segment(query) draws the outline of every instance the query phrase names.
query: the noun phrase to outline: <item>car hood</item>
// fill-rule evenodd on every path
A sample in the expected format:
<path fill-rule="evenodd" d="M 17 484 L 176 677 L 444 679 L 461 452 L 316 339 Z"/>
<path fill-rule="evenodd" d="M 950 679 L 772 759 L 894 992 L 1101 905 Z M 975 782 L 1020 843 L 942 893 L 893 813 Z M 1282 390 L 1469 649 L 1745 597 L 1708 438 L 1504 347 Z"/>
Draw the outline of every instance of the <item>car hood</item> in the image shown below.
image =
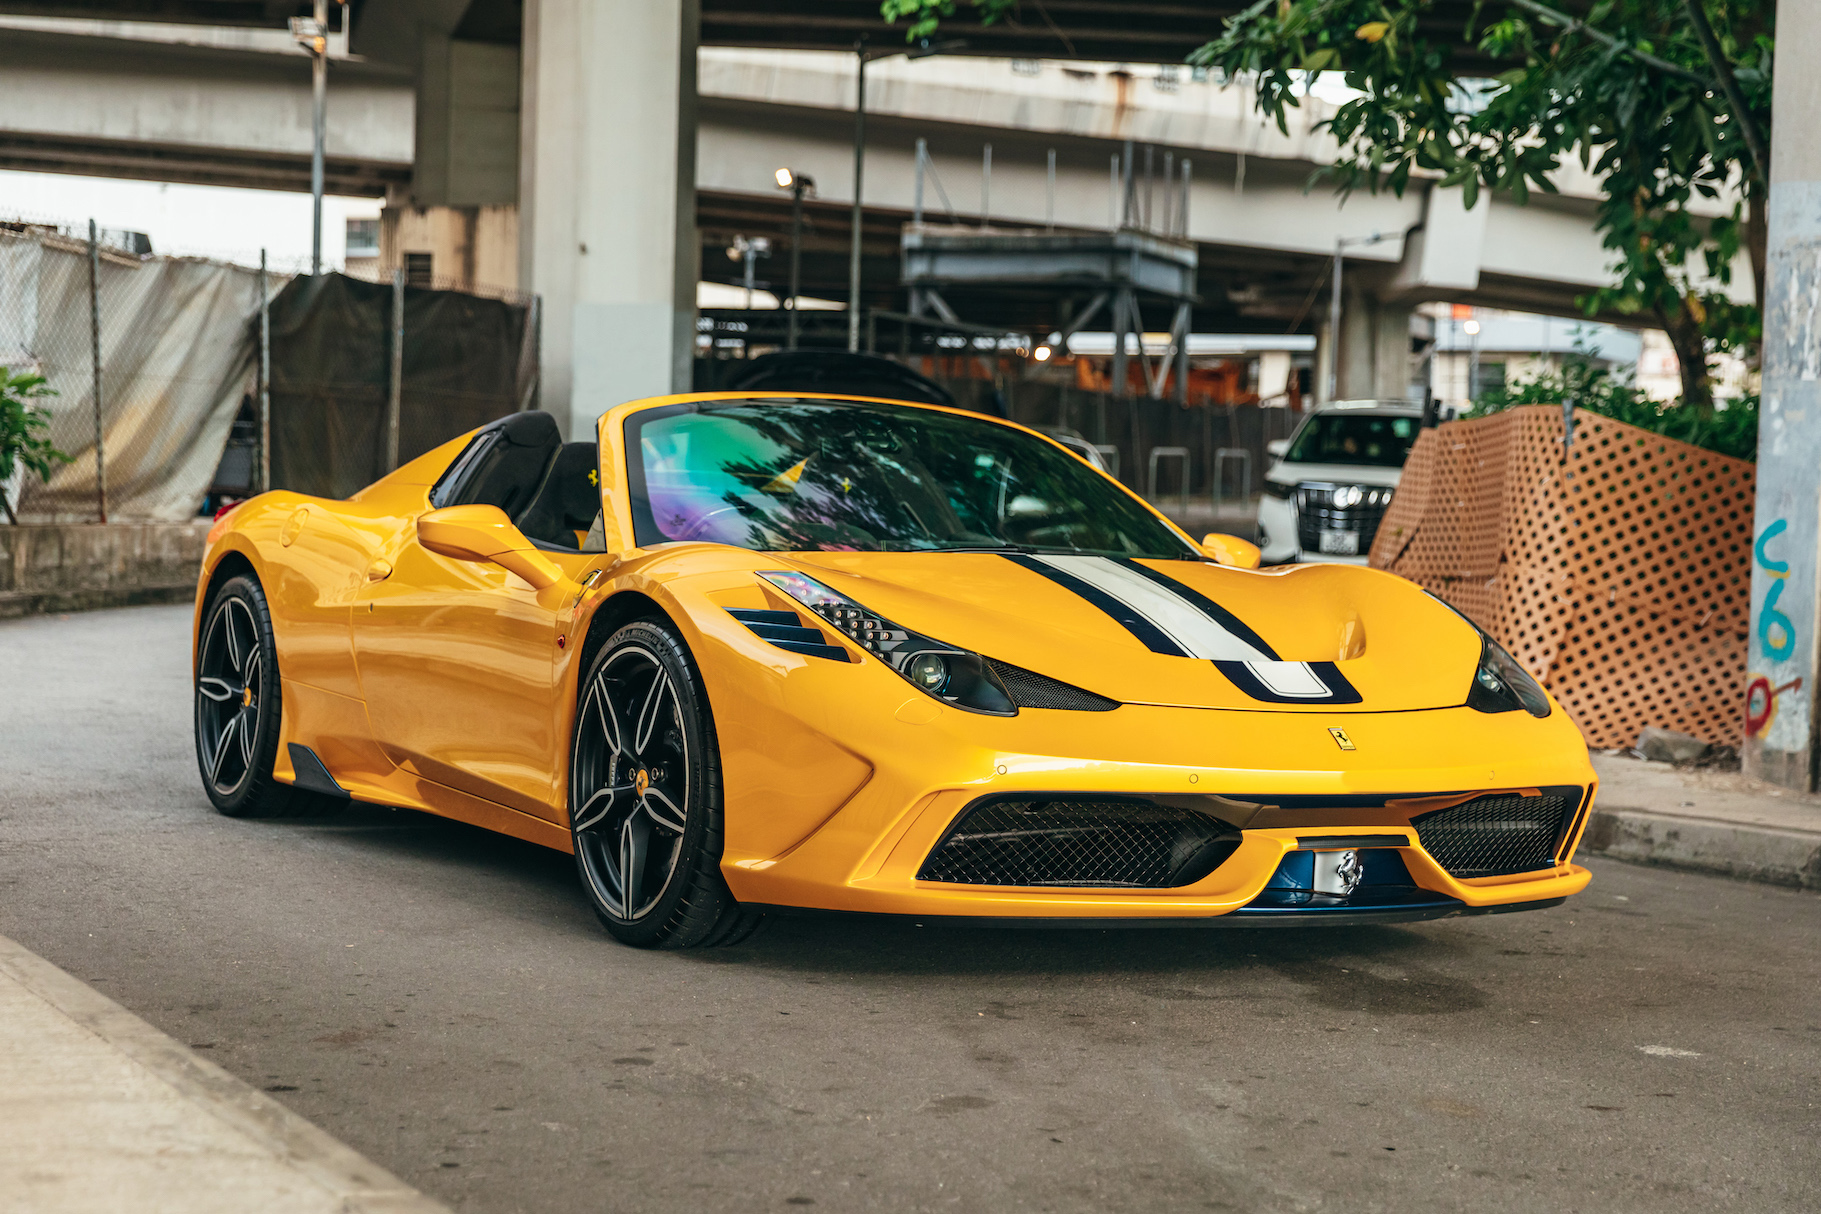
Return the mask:
<path fill-rule="evenodd" d="M 777 565 L 805 573 L 899 626 L 1124 702 L 1226 709 L 1316 712 L 1424 710 L 1463 704 L 1481 652 L 1479 634 L 1459 616 L 1406 580 L 1362 567 L 1314 565 L 1253 572 L 1201 562 L 1007 554 L 825 552 L 779 555 Z"/>
<path fill-rule="evenodd" d="M 1280 462 L 1267 471 L 1267 479 L 1280 484 L 1293 484 L 1306 481 L 1339 484 L 1352 484 L 1395 488 L 1401 481 L 1402 468 L 1364 465 L 1345 465 Z"/>

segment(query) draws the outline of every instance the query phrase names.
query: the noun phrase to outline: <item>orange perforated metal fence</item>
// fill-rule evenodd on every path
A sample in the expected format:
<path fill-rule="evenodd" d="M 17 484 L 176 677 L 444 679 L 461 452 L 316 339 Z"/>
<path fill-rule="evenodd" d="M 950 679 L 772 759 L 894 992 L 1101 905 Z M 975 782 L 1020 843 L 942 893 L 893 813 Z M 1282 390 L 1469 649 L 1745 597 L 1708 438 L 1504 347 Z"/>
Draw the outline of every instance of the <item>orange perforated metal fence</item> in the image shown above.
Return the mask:
<path fill-rule="evenodd" d="M 1475 420 L 1447 423 L 1420 436 L 1371 550 L 1371 565 L 1411 578 L 1482 625 L 1550 689 L 1594 747 L 1631 746 L 1645 725 L 1679 730 L 1715 743 L 1737 744 L 1743 734 L 1754 466 L 1593 414 L 1578 412 L 1565 461 L 1561 409 L 1534 405 Z"/>

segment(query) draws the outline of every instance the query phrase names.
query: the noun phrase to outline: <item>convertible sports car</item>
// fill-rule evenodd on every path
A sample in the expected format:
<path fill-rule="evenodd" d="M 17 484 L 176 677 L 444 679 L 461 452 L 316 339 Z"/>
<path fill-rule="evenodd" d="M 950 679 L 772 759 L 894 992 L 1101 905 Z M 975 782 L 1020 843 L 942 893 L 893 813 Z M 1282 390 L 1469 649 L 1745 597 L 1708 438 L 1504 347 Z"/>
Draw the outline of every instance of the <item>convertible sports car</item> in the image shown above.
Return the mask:
<path fill-rule="evenodd" d="M 779 908 L 961 918 L 1016 925 L 1266 924 L 1403 920 L 1554 905 L 1590 878 L 1571 861 L 1596 785 L 1580 733 L 1540 687 L 1470 621 L 1408 582 L 1367 568 L 1309 564 L 1259 572 L 1255 547 L 1221 535 L 1197 544 L 1119 484 L 1032 430 L 955 409 L 829 396 L 718 393 L 633 401 L 602 416 L 596 442 L 564 442 L 548 414 L 520 412 L 427 453 L 343 502 L 272 491 L 224 515 L 211 532 L 197 595 L 194 657 L 197 755 L 208 796 L 227 815 L 294 815 L 342 798 L 429 811 L 574 853 L 586 893 L 607 930 L 627 944 L 670 947 L 731 943 Z"/>

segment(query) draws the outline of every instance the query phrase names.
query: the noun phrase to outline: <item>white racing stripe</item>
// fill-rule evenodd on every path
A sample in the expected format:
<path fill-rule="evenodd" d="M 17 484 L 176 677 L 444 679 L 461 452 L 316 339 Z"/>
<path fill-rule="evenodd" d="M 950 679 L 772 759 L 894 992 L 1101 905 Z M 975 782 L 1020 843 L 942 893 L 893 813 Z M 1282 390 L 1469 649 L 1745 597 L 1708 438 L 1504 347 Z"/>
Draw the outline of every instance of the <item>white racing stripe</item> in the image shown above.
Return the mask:
<path fill-rule="evenodd" d="M 1318 700 L 1331 697 L 1335 692 L 1304 662 L 1274 660 L 1169 589 L 1111 559 L 1100 557 L 1038 554 L 1035 559 L 1090 584 L 1141 615 L 1195 659 L 1242 662 L 1268 691 L 1285 698 Z"/>
<path fill-rule="evenodd" d="M 1110 559 L 1101 557 L 1054 555 L 1038 555 L 1034 558 L 1096 587 L 1143 616 L 1191 656 L 1199 659 L 1249 662 L 1268 661 L 1267 655 L 1233 634 L 1186 601 L 1156 583 Z"/>

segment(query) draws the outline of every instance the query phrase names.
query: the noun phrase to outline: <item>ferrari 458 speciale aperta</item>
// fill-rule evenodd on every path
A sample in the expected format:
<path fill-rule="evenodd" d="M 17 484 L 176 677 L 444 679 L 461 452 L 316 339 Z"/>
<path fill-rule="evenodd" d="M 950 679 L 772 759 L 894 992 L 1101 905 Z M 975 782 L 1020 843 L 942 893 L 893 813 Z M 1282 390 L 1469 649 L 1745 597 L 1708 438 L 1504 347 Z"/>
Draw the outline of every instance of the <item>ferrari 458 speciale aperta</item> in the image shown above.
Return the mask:
<path fill-rule="evenodd" d="M 564 442 L 548 414 L 521 412 L 433 450 L 343 502 L 272 491 L 224 515 L 211 532 L 195 605 L 196 747 L 207 795 L 228 815 L 285 815 L 344 798 L 441 814 L 575 854 L 585 893 L 611 934 L 631 944 L 676 947 L 741 939 L 769 909 L 794 908 L 1030 924 L 1272 924 L 1412 919 L 1553 905 L 1584 887 L 1589 873 L 1571 862 L 1596 783 L 1580 733 L 1533 679 L 1469 620 L 1407 581 L 1364 568 L 1317 564 L 1258 571 L 1256 548 L 1226 536 L 1195 543 L 1142 500 L 1056 443 L 1019 426 L 954 409 L 825 396 L 718 393 L 634 401 L 601 417 L 596 442 Z"/>

